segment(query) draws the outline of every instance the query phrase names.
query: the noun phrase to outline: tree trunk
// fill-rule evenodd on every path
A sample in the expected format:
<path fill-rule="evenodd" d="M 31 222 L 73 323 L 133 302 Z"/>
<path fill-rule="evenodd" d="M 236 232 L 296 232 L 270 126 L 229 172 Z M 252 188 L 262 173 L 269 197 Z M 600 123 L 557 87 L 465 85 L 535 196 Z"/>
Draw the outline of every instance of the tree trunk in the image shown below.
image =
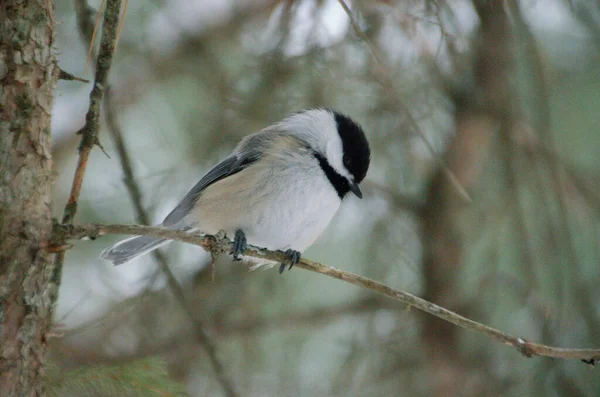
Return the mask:
<path fill-rule="evenodd" d="M 52 230 L 50 189 L 52 177 L 51 140 L 50 125 L 53 96 L 58 73 L 53 47 L 55 19 L 53 1 L 0 0 L 0 396 L 40 396 L 44 395 L 43 372 L 47 347 L 46 335 L 51 325 L 52 308 L 55 301 L 58 282 L 47 246 Z"/>

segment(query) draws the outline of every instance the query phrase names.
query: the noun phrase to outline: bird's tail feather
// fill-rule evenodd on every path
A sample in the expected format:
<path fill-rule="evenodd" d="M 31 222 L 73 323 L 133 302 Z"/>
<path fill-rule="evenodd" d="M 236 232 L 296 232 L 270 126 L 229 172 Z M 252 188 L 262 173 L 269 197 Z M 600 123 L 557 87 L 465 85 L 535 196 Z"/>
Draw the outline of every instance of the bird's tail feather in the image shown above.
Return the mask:
<path fill-rule="evenodd" d="M 168 240 L 144 236 L 140 236 L 136 237 L 132 237 L 118 242 L 102 251 L 100 255 L 101 258 L 111 261 L 115 265 L 123 264 L 137 257 L 145 254 L 159 247 L 160 246 L 169 242 Z"/>

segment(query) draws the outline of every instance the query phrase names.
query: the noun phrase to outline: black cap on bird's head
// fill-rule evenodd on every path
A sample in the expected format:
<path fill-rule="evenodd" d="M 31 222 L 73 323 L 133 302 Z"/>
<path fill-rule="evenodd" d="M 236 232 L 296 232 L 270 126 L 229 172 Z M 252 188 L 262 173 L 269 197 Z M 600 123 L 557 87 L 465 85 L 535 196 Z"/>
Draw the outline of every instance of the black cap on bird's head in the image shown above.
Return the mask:
<path fill-rule="evenodd" d="M 364 132 L 360 125 L 355 122 L 350 118 L 338 112 L 333 111 L 334 118 L 337 125 L 337 130 L 342 142 L 343 151 L 343 155 L 342 159 L 343 165 L 353 178 L 353 180 L 348 182 L 348 187 L 350 191 L 360 198 L 362 198 L 362 193 L 357 185 L 366 177 L 370 162 L 370 148 Z"/>

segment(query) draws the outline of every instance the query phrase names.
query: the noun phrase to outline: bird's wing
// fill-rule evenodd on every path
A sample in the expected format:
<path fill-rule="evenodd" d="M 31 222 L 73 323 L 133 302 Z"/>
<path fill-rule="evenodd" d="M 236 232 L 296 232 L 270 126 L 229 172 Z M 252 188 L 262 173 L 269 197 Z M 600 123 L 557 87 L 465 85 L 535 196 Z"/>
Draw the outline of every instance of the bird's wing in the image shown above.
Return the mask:
<path fill-rule="evenodd" d="M 204 175 L 201 179 L 186 195 L 183 199 L 167 216 L 163 222 L 163 226 L 172 226 L 179 222 L 190 212 L 203 190 L 212 184 L 229 176 L 239 172 L 259 160 L 269 143 L 269 138 L 265 139 L 264 132 L 246 137 L 239 145 L 233 154 L 219 163 Z"/>

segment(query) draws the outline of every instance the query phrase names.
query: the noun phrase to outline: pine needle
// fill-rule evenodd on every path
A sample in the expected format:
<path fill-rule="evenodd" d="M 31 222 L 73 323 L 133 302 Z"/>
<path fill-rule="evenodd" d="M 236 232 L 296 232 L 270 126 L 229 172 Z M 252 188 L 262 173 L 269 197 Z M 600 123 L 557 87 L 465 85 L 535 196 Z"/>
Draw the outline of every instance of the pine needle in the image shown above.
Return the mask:
<path fill-rule="evenodd" d="M 179 397 L 188 395 L 183 384 L 176 382 L 169 378 L 167 371 L 167 363 L 160 357 L 149 357 L 140 360 L 110 365 L 86 365 L 66 371 L 54 365 L 49 364 L 46 382 L 49 396 L 56 397 L 70 395 L 110 395 L 122 397 Z"/>
<path fill-rule="evenodd" d="M 121 33 L 123 28 L 126 14 L 128 6 L 128 0 L 125 0 L 125 2 L 120 22 L 116 38 L 114 50 L 116 53 L 116 51 Z"/>
<path fill-rule="evenodd" d="M 93 51 L 96 34 L 100 24 L 100 20 L 105 3 L 105 0 L 102 0 L 97 16 L 94 28 L 90 42 L 90 44 L 85 66 L 84 75 L 87 75 L 88 70 L 92 55 L 92 51 Z"/>

